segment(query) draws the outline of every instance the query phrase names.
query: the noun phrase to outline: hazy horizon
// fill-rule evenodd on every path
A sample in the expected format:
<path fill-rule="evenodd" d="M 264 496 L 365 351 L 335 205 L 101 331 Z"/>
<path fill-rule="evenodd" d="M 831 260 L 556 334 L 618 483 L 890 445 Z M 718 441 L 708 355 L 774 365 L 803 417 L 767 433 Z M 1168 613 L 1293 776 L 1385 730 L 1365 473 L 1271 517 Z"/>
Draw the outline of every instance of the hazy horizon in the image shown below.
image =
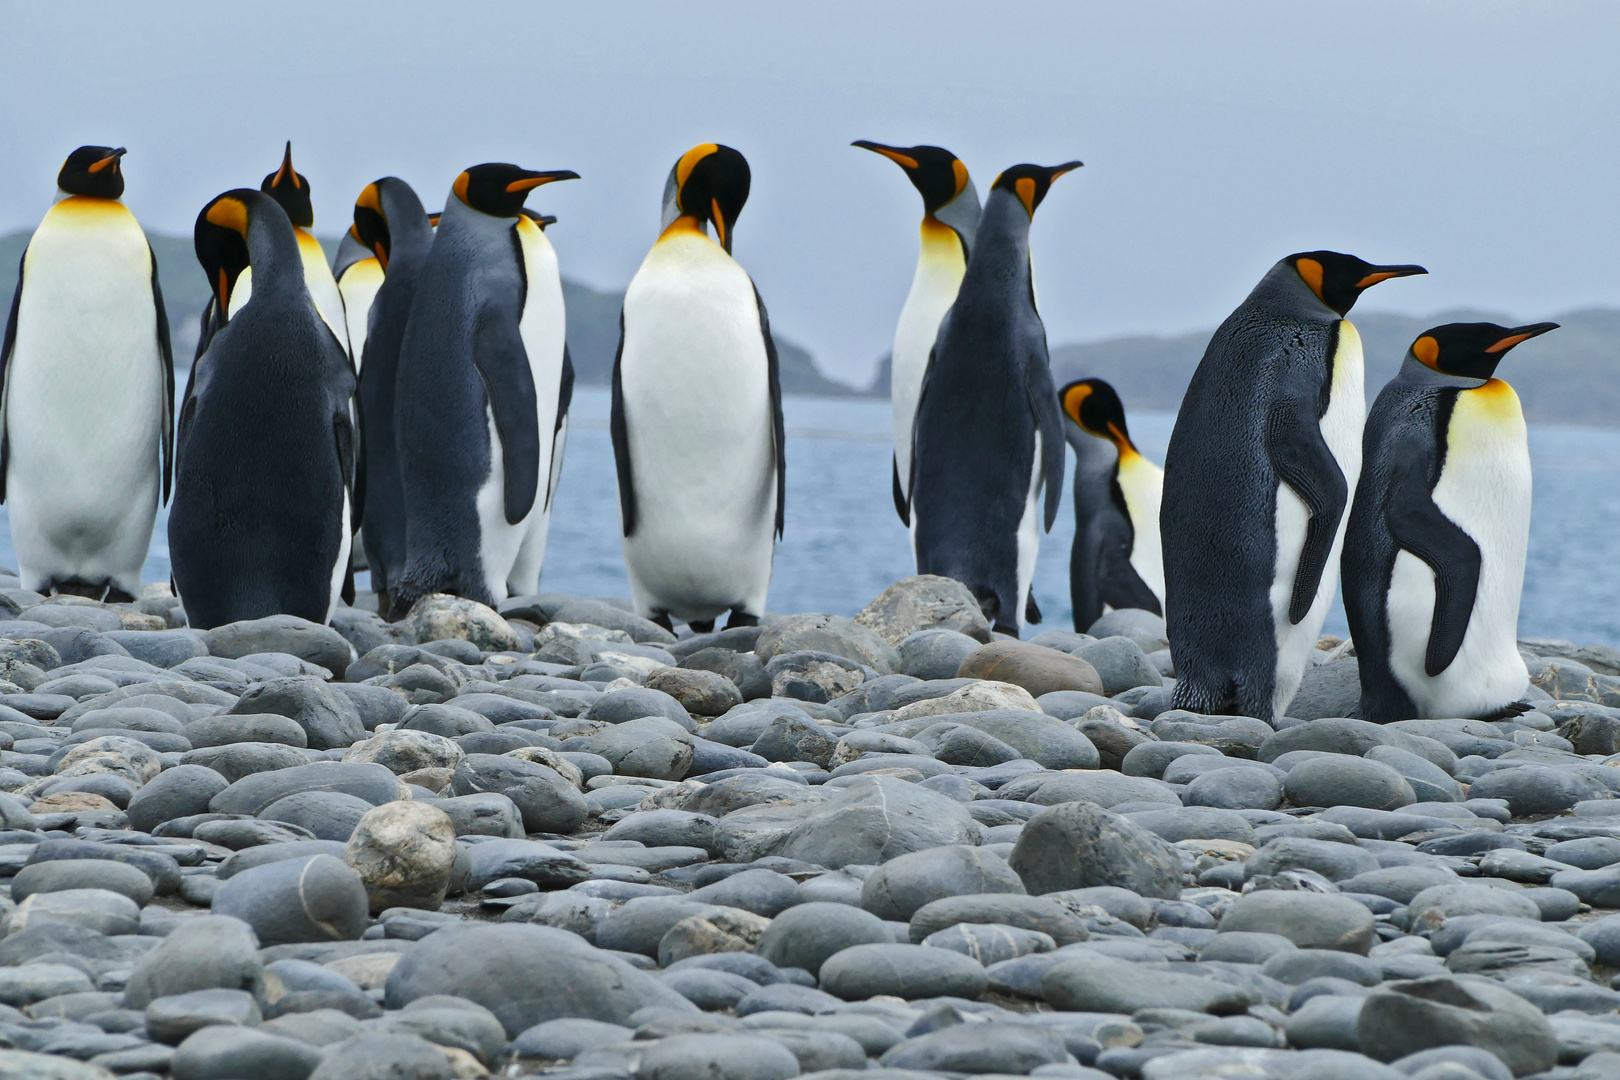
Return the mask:
<path fill-rule="evenodd" d="M 460 169 L 485 159 L 580 171 L 582 180 L 543 188 L 530 204 L 561 219 L 552 233 L 566 276 L 601 289 L 623 288 L 656 235 L 659 195 L 670 164 L 691 144 L 714 139 L 740 148 L 753 165 L 753 195 L 736 228 L 735 255 L 754 277 L 782 334 L 807 346 L 828 375 L 863 384 L 887 347 L 914 268 L 919 199 L 894 164 L 846 145 L 855 138 L 944 144 L 966 160 L 982 194 L 1007 164 L 1082 159 L 1086 167 L 1056 183 L 1031 236 L 1043 313 L 1053 344 L 1131 335 L 1171 336 L 1216 325 L 1276 258 L 1295 250 L 1337 247 L 1376 261 L 1425 263 L 1432 275 L 1383 285 L 1364 300 L 1365 309 L 1417 315 L 1466 306 L 1531 319 L 1620 302 L 1620 267 L 1611 256 L 1620 75 L 1611 59 L 1620 6 L 1588 2 L 1536 6 L 1499 2 L 1016 4 L 825 3 L 808 10 L 731 3 L 574 5 L 489 3 L 472 8 L 424 2 L 328 5 L 293 0 L 262 11 L 183 1 L 155 7 L 85 3 L 72 11 L 0 0 L 0 90 L 12 105 L 0 122 L 0 232 L 31 228 L 50 203 L 60 160 L 82 142 L 126 145 L 127 202 L 150 231 L 184 235 L 209 197 L 275 170 L 285 138 L 314 190 L 317 233 L 340 233 L 360 187 L 383 174 L 401 175 L 435 208 Z"/>

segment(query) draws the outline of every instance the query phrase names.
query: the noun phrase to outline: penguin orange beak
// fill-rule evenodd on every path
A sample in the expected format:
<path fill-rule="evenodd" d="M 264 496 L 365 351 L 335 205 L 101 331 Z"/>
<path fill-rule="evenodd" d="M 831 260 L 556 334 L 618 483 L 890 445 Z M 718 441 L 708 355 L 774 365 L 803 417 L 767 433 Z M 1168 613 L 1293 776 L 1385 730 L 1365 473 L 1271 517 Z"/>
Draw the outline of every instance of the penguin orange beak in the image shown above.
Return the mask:
<path fill-rule="evenodd" d="M 127 148 L 116 148 L 112 153 L 88 166 L 88 173 L 98 173 L 110 165 L 115 165 L 127 152 Z"/>
<path fill-rule="evenodd" d="M 1424 267 L 1413 264 L 1402 264 L 1376 267 L 1356 283 L 1354 287 L 1358 289 L 1366 289 L 1377 283 L 1394 278 L 1419 275 L 1427 275 L 1427 271 Z"/>
<path fill-rule="evenodd" d="M 1491 354 L 1503 353 L 1524 341 L 1559 328 L 1560 324 L 1547 322 L 1513 328 L 1508 335 L 1486 348 L 1486 353 Z"/>
<path fill-rule="evenodd" d="M 579 174 L 570 170 L 557 170 L 549 172 L 535 173 L 521 179 L 510 182 L 505 189 L 508 193 L 514 193 L 531 190 L 548 183 L 565 180 L 580 179 Z"/>
<path fill-rule="evenodd" d="M 285 180 L 290 179 L 295 189 L 301 186 L 298 175 L 293 167 L 290 146 L 290 139 L 285 144 L 284 159 L 272 182 L 272 186 L 279 187 Z"/>

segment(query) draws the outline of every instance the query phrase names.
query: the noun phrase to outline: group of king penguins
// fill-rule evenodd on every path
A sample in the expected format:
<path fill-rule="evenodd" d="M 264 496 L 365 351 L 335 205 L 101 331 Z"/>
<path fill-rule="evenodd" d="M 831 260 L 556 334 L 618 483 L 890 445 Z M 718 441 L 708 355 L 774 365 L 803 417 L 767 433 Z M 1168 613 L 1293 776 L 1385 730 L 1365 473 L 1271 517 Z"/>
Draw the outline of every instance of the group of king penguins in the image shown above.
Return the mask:
<path fill-rule="evenodd" d="M 1284 714 L 1310 661 L 1341 571 L 1367 720 L 1506 716 L 1522 710 L 1528 678 L 1515 635 L 1528 536 L 1531 475 L 1525 424 L 1515 393 L 1493 373 L 1508 349 L 1557 325 L 1446 324 L 1424 332 L 1367 413 L 1360 338 L 1346 314 L 1372 284 L 1427 271 L 1320 250 L 1282 258 L 1215 333 L 1184 397 L 1162 471 L 1135 448 L 1118 393 L 1100 378 L 1055 387 L 1029 259 L 1029 227 L 1054 182 L 1081 162 L 1003 170 L 982 203 L 964 162 L 940 147 L 859 142 L 902 167 L 924 201 L 917 269 L 895 333 L 892 357 L 894 507 L 910 532 L 917 571 L 962 581 L 997 631 L 1013 635 L 1042 618 L 1030 590 L 1039 544 L 1059 510 L 1067 444 L 1075 453 L 1071 602 L 1078 631 L 1117 607 L 1163 614 L 1176 668 L 1175 707 L 1271 719 Z M 356 536 L 385 616 L 400 619 L 425 595 L 445 592 L 489 604 L 537 590 L 566 439 L 573 380 L 557 257 L 528 193 L 578 174 L 483 163 L 458 174 L 438 215 L 402 179 L 386 176 L 363 189 L 332 267 L 314 236 L 309 180 L 293 168 L 290 143 L 276 172 L 212 199 L 198 215 L 193 241 L 212 293 L 177 419 L 168 321 L 147 237 L 123 203 L 123 148 L 79 147 L 58 173 L 59 197 L 27 245 L 0 352 L 0 499 L 6 499 L 23 586 L 121 601 L 137 594 L 159 498 L 172 499 L 168 533 L 175 591 L 196 628 L 287 612 L 324 623 L 351 591 Z M 624 554 L 634 608 L 667 628 L 679 620 L 698 632 L 760 623 L 784 521 L 785 439 L 777 355 L 763 299 L 730 250 L 752 175 L 737 149 L 706 142 L 681 155 L 666 179 L 659 236 L 625 291 L 610 408 Z"/>
<path fill-rule="evenodd" d="M 1528 673 L 1515 639 L 1529 530 L 1531 473 L 1525 420 L 1513 389 L 1493 374 L 1508 349 L 1557 326 L 1454 323 L 1427 329 L 1409 348 L 1397 375 L 1366 410 L 1362 342 L 1346 316 L 1363 291 L 1384 280 L 1427 273 L 1417 265 L 1374 265 L 1338 251 L 1305 251 L 1280 260 L 1215 332 L 1180 407 L 1162 470 L 1132 443 L 1121 398 L 1106 381 L 1089 377 L 1055 387 L 1031 269 L 1028 238 L 1034 213 L 1055 179 L 1081 165 L 1017 165 L 999 174 L 982 206 L 964 162 L 940 146 L 897 147 L 863 140 L 854 144 L 898 163 L 923 198 L 919 259 L 891 350 L 895 507 L 911 534 L 917 572 L 956 578 L 969 588 L 996 631 L 1014 636 L 1042 617 L 1030 591 L 1041 529 L 1050 530 L 1059 508 L 1067 441 L 1076 458 L 1070 581 L 1075 630 L 1085 631 L 1109 609 L 1140 608 L 1164 616 L 1176 674 L 1172 705 L 1189 711 L 1273 719 L 1285 715 L 1311 660 L 1340 575 L 1361 681 L 1360 717 L 1379 723 L 1421 717 L 1494 719 L 1524 712 Z"/>

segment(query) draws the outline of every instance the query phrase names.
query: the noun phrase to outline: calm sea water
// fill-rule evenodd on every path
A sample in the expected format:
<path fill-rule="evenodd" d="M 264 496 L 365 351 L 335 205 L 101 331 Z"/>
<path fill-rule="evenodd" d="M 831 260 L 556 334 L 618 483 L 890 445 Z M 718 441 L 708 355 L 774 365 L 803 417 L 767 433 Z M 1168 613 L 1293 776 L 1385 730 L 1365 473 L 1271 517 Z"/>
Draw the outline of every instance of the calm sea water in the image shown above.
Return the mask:
<path fill-rule="evenodd" d="M 786 534 L 777 551 L 769 608 L 773 611 L 854 614 L 891 582 L 912 572 L 907 533 L 893 511 L 891 493 L 890 409 L 883 401 L 788 397 L 785 404 L 788 439 Z M 1620 431 L 1535 426 L 1529 434 L 1535 473 L 1534 507 L 1520 633 L 1620 645 L 1620 483 Z M 628 593 L 618 532 L 616 478 L 608 429 L 609 395 L 605 389 L 577 389 L 563 476 L 557 499 L 542 589 L 592 596 L 622 596 Z M 1068 490 L 1053 532 L 1044 537 L 1033 589 L 1047 620 L 1035 629 L 1071 627 L 1067 568 L 1074 523 Z M 1162 462 L 1174 419 L 1169 413 L 1135 413 L 1129 418 L 1134 439 L 1148 457 Z M 144 576 L 148 582 L 168 580 L 169 566 L 164 514 L 161 510 Z M 0 532 L 0 562 L 14 566 L 8 523 Z M 1342 606 L 1336 601 L 1325 630 L 1346 633 Z"/>

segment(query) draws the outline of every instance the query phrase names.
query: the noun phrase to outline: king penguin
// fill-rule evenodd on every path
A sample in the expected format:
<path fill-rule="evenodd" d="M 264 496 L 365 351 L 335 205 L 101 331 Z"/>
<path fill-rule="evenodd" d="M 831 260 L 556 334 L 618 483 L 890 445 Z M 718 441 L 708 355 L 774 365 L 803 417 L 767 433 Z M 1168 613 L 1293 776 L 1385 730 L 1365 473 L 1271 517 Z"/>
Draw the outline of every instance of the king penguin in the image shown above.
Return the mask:
<path fill-rule="evenodd" d="M 903 523 L 910 524 L 908 501 L 911 481 L 912 432 L 918 396 L 941 319 L 954 301 L 963 278 L 980 213 L 980 200 L 964 163 L 948 150 L 928 145 L 899 148 L 860 139 L 851 145 L 878 153 L 899 165 L 923 198 L 924 212 L 919 229 L 919 256 L 912 284 L 899 318 L 891 351 L 890 380 L 894 449 L 892 490 L 896 509 Z"/>
<path fill-rule="evenodd" d="M 1036 307 L 1028 239 L 1034 213 L 1057 178 L 1082 166 L 1077 160 L 1058 166 L 1016 165 L 998 175 L 987 198 L 958 295 L 941 324 L 916 411 L 911 502 L 917 572 L 957 578 L 972 591 L 995 630 L 1016 636 L 1023 621 L 1040 622 L 1040 613 L 1030 593 L 1042 525 L 1049 532 L 1060 504 L 1065 455 L 1063 422 L 1051 376 L 1044 326 Z"/>
<path fill-rule="evenodd" d="M 529 192 L 545 183 L 578 178 L 572 171 L 535 172 L 503 162 L 470 167 L 454 181 L 414 298 L 399 353 L 394 415 L 406 520 L 405 563 L 396 583 L 389 579 L 391 616 L 399 619 L 426 593 L 450 593 L 492 606 L 508 596 L 508 582 L 535 512 L 545 503 L 542 470 L 550 467 L 549 447 L 561 377 L 561 294 L 546 296 L 546 280 L 528 281 L 532 221 L 521 213 Z"/>
<path fill-rule="evenodd" d="M 0 498 L 7 503 L 21 586 L 43 593 L 65 592 L 113 601 L 130 601 L 138 593 L 160 495 L 167 500 L 171 478 L 174 378 L 168 323 L 153 253 L 141 226 L 120 200 L 123 193 L 122 149 L 85 145 L 70 155 L 58 174 L 59 200 L 46 214 L 24 252 L 0 350 Z"/>
<path fill-rule="evenodd" d="M 174 583 L 193 629 L 284 613 L 325 624 L 337 604 L 348 569 L 355 482 L 355 435 L 349 407 L 356 387 L 349 357 L 316 308 L 305 283 L 299 243 L 286 213 L 269 194 L 238 188 L 214 199 L 200 213 L 194 234 L 198 257 L 215 288 L 219 311 L 236 311 L 218 330 L 196 365 L 179 420 L 174 504 L 167 524 Z M 256 287 L 249 303 L 234 307 L 230 292 L 244 261 L 255 270 Z"/>
<path fill-rule="evenodd" d="M 342 302 L 348 341 L 358 376 L 362 364 L 371 308 L 384 279 L 384 272 L 378 258 L 359 238 L 357 229 L 352 223 L 341 240 L 335 259 L 333 272 Z"/>
<path fill-rule="evenodd" d="M 1070 582 L 1074 627 L 1083 633 L 1110 608 L 1141 608 L 1161 615 L 1164 580 L 1159 530 L 1163 472 L 1139 452 L 1129 436 L 1123 405 L 1113 387 L 1102 379 L 1091 378 L 1068 383 L 1058 394 L 1066 418 L 1065 433 L 1077 459 L 1073 487 L 1075 534 L 1071 550 Z"/>
<path fill-rule="evenodd" d="M 435 238 L 420 199 L 404 180 L 387 176 L 367 186 L 358 197 L 353 213 L 353 236 L 373 254 L 384 277 L 372 301 L 362 357 L 357 357 L 359 412 L 366 488 L 361 536 L 372 585 L 383 613 L 389 612 L 390 586 L 404 568 L 406 544 L 406 517 L 395 422 L 396 386 L 400 349 L 421 274 Z"/>
<path fill-rule="evenodd" d="M 292 167 L 290 140 L 286 144 L 283 161 L 278 170 L 263 177 L 260 189 L 282 206 L 293 226 L 304 268 L 306 286 L 323 320 L 338 339 L 347 354 L 351 350 L 343 300 L 334 275 L 320 244 L 309 231 L 314 223 L 309 181 Z M 253 274 L 251 266 L 242 272 L 231 294 L 229 316 L 233 316 L 251 299 Z M 205 333 L 199 341 L 198 355 L 207 348 L 207 339 L 220 323 L 211 316 L 213 302 L 205 315 Z"/>
<path fill-rule="evenodd" d="M 776 538 L 782 534 L 785 502 L 785 446 L 778 359 L 764 305 L 748 273 L 731 257 L 735 225 L 750 192 L 751 172 L 744 155 L 731 147 L 707 142 L 684 153 L 672 168 L 665 185 L 661 234 L 630 283 L 621 310 L 621 337 L 613 371 L 611 431 L 618 474 L 624 553 L 635 610 L 667 628 L 678 618 L 699 632 L 711 630 L 716 616 L 730 611 L 727 626 L 757 625 L 766 608 Z"/>
<path fill-rule="evenodd" d="M 1335 251 L 1292 254 L 1275 264 L 1239 307 L 1218 327 L 1190 383 L 1176 421 L 1166 457 L 1161 523 L 1168 635 L 1178 674 L 1173 706 L 1204 714 L 1239 714 L 1269 721 L 1283 714 L 1298 688 L 1332 599 L 1348 504 L 1359 472 L 1365 410 L 1362 341 L 1346 315 L 1364 290 L 1387 279 L 1427 272 L 1415 265 L 1377 266 Z"/>
<path fill-rule="evenodd" d="M 1530 708 L 1519 700 L 1529 685 L 1527 667 L 1517 648 L 1517 625 L 1531 513 L 1531 466 L 1524 418 L 1514 389 L 1493 375 L 1499 362 L 1516 344 L 1558 328 L 1553 322 L 1509 328 L 1489 323 L 1458 323 L 1431 328 L 1413 342 L 1396 377 L 1382 389 L 1368 417 L 1363 444 L 1363 468 L 1350 514 L 1342 566 L 1345 608 L 1361 671 L 1360 718 L 1381 723 L 1413 718 L 1502 719 Z"/>
<path fill-rule="evenodd" d="M 547 545 L 553 501 L 561 474 L 575 374 L 565 339 L 566 317 L 557 255 L 544 230 L 557 219 L 525 208 L 516 226 L 524 260 L 526 295 L 522 332 L 535 380 L 540 442 L 541 481 L 544 485 L 539 504 L 530 514 L 526 531 L 507 581 L 508 593 L 515 596 L 537 593 Z M 554 417 L 548 428 L 546 417 Z"/>

